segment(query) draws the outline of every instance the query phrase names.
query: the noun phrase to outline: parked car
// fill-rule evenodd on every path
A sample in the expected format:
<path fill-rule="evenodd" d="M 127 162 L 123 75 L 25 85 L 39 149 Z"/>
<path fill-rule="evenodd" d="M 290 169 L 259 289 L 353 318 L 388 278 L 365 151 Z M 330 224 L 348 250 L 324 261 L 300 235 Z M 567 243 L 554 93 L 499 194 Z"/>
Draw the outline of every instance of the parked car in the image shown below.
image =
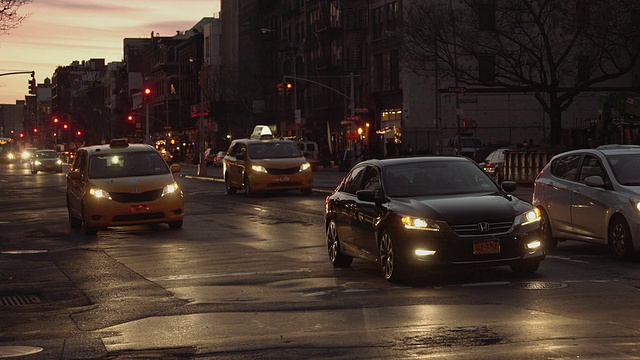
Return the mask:
<path fill-rule="evenodd" d="M 632 258 L 640 248 L 640 162 L 640 146 L 626 145 L 607 145 L 592 149 L 574 150 L 555 155 L 538 175 L 534 182 L 533 203 L 541 212 L 542 226 L 545 233 L 544 246 L 548 249 L 555 248 L 559 240 L 576 240 L 608 245 L 614 258 Z"/>
<path fill-rule="evenodd" d="M 208 166 L 214 164 L 214 160 L 215 156 L 222 150 L 217 149 L 207 148 L 204 153 L 204 159 L 206 166 Z"/>
<path fill-rule="evenodd" d="M 226 153 L 226 151 L 218 151 L 213 158 L 213 165 L 214 167 L 218 167 L 222 166 L 224 157 L 225 157 Z"/>
<path fill-rule="evenodd" d="M 449 265 L 508 266 L 516 273 L 536 272 L 545 255 L 541 247 L 542 234 L 539 213 L 531 204 L 508 194 L 518 188 L 515 182 L 506 180 L 500 188 L 473 160 L 462 157 L 434 156 L 377 160 L 373 159 L 356 164 L 333 193 L 326 198 L 325 215 L 326 242 L 331 263 L 336 267 L 348 267 L 354 257 L 378 263 L 386 280 L 401 281 L 410 275 L 423 272 L 431 266 Z"/>
<path fill-rule="evenodd" d="M 184 201 L 183 194 L 174 178 L 173 173 L 181 171 L 180 164 L 168 165 L 157 150 L 149 144 L 129 144 L 126 139 L 113 139 L 110 144 L 89 146 L 78 149 L 75 160 L 67 177 L 67 193 L 66 198 L 70 227 L 75 228 L 82 228 L 87 235 L 94 235 L 99 229 L 114 226 L 136 225 L 155 223 L 167 223 L 171 229 L 182 228 L 184 215 Z"/>
<path fill-rule="evenodd" d="M 488 155 L 483 162 L 479 164 L 483 169 L 486 172 L 496 180 L 499 184 L 503 182 L 504 178 L 504 165 L 505 151 L 510 150 L 507 148 L 501 148 L 496 150 L 495 150 Z"/>
<path fill-rule="evenodd" d="M 319 148 L 317 143 L 313 141 L 306 141 L 300 140 L 295 142 L 296 144 L 312 167 L 312 170 L 315 170 L 321 161 Z"/>
<path fill-rule="evenodd" d="M 271 132 L 267 126 L 257 126 L 250 138 L 238 139 L 233 140 L 223 160 L 223 173 L 227 194 L 235 194 L 237 190 L 244 190 L 247 195 L 251 196 L 258 192 L 277 190 L 301 190 L 303 194 L 312 194 L 313 178 L 311 167 L 294 142 L 290 140 L 274 138 Z"/>
<path fill-rule="evenodd" d="M 50 150 L 36 150 L 33 156 L 29 159 L 31 173 L 36 175 L 39 171 L 46 172 L 52 172 L 54 171 L 58 173 L 62 173 L 62 162 L 57 151 L 52 149 Z"/>

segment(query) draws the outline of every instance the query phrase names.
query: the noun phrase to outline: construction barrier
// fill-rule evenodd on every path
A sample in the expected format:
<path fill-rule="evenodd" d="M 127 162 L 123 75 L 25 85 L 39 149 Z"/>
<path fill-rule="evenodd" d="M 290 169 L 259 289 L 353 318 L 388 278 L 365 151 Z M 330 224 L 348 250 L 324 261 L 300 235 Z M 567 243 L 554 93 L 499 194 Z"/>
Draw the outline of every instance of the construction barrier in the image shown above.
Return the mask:
<path fill-rule="evenodd" d="M 538 174 L 550 160 L 559 151 L 533 150 L 505 150 L 504 167 L 504 180 L 509 180 L 521 183 L 533 183 Z"/>

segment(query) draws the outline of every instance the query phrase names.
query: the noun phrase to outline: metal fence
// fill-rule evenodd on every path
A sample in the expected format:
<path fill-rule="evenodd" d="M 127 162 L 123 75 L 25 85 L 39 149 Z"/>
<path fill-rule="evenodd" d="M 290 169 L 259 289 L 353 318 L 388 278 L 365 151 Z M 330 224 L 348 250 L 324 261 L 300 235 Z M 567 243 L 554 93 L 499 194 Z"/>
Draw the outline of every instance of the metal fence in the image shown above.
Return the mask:
<path fill-rule="evenodd" d="M 558 153 L 558 151 L 537 150 L 509 150 L 505 152 L 504 169 L 505 175 L 504 179 L 524 183 L 533 183 L 537 175 L 554 155 Z"/>

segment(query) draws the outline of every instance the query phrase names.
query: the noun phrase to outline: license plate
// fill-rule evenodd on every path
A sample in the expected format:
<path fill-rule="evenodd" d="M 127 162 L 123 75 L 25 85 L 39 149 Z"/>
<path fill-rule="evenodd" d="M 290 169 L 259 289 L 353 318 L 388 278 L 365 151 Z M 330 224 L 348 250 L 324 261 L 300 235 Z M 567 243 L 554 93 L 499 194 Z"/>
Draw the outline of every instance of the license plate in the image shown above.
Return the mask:
<path fill-rule="evenodd" d="M 500 253 L 500 240 L 487 240 L 485 241 L 474 241 L 473 246 L 473 254 L 476 255 L 489 254 L 493 254 Z"/>
<path fill-rule="evenodd" d="M 286 176 L 282 176 L 277 179 L 278 182 L 286 182 L 290 181 L 290 178 Z"/>
<path fill-rule="evenodd" d="M 145 205 L 132 205 L 130 208 L 131 213 L 134 214 L 144 213 L 148 212 L 149 208 Z"/>

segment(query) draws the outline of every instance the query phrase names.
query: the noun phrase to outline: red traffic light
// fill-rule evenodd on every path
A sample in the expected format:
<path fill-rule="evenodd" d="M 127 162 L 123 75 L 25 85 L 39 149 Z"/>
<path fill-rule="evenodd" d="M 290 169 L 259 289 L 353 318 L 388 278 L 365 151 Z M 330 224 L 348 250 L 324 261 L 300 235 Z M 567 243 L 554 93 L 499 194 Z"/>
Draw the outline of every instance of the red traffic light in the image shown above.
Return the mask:
<path fill-rule="evenodd" d="M 131 115 L 129 115 L 127 119 L 129 120 L 127 121 L 133 121 L 134 117 Z"/>
<path fill-rule="evenodd" d="M 287 83 L 286 86 L 287 90 L 291 90 L 293 88 L 293 84 L 289 83 Z"/>
<path fill-rule="evenodd" d="M 149 96 L 151 93 L 151 89 L 149 88 L 145 88 L 144 90 L 144 94 L 145 96 Z"/>
<path fill-rule="evenodd" d="M 77 136 L 81 136 L 82 134 L 82 132 L 81 131 L 77 131 L 76 135 L 77 133 Z"/>
<path fill-rule="evenodd" d="M 54 118 L 53 121 L 56 125 L 59 121 L 59 119 L 58 118 Z"/>
<path fill-rule="evenodd" d="M 66 124 L 64 124 L 63 126 L 63 130 L 64 128 L 65 130 L 68 129 L 68 125 Z"/>

